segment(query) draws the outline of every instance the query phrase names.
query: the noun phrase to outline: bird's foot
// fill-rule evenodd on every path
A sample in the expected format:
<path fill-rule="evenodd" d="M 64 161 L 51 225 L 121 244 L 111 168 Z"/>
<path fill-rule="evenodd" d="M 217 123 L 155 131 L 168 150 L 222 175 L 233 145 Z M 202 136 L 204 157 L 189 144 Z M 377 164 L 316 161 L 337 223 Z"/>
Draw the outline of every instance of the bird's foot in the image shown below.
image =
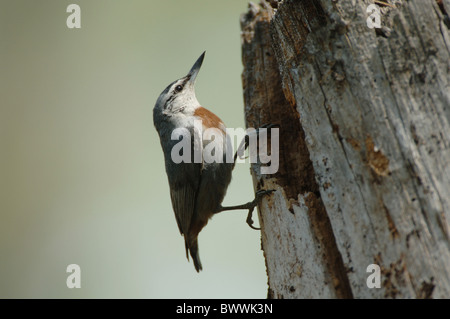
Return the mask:
<path fill-rule="evenodd" d="M 250 228 L 257 230 L 260 230 L 261 228 L 254 227 L 253 225 L 254 221 L 253 222 L 252 216 L 254 209 L 265 195 L 268 195 L 275 191 L 276 190 L 260 190 L 255 193 L 255 198 L 252 202 L 248 203 L 250 204 L 248 210 L 249 208 L 249 213 L 248 213 L 246 221 Z"/>

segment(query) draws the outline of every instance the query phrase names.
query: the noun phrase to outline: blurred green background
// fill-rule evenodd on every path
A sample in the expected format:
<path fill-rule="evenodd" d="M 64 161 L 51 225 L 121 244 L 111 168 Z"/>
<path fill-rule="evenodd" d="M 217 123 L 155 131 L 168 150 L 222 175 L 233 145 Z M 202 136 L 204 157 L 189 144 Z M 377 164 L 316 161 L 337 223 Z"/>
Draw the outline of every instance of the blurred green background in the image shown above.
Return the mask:
<path fill-rule="evenodd" d="M 201 53 L 206 50 L 207 54 L 197 81 L 197 96 L 202 105 L 219 115 L 229 127 L 244 127 L 242 90 L 239 16 L 246 10 L 247 0 L 155 1 L 144 0 L 48 1 L 1 0 L 0 17 L 0 298 L 266 298 L 267 282 L 259 232 L 251 230 L 245 222 L 246 211 L 225 212 L 214 217 L 199 236 L 200 254 L 205 271 L 197 274 L 185 257 L 184 242 L 179 233 L 171 206 L 167 181 L 158 137 L 153 125 L 152 110 L 159 93 L 172 81 L 185 75 Z M 248 163 L 236 167 L 224 205 L 241 204 L 254 198 Z M 71 2 L 81 6 L 81 29 L 68 29 L 66 8 Z M 81 289 L 68 289 L 66 267 L 73 263 L 81 266 Z"/>

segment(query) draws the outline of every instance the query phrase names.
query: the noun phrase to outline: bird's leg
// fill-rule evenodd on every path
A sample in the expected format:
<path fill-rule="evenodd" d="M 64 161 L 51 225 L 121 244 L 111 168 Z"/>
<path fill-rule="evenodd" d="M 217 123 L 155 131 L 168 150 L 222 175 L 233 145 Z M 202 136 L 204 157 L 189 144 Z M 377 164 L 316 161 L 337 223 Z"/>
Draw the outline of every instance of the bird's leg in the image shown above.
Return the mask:
<path fill-rule="evenodd" d="M 216 213 L 221 213 L 219 212 L 234 210 L 247 209 L 249 210 L 246 221 L 249 226 L 253 229 L 257 230 L 261 229 L 253 226 L 252 214 L 254 210 L 254 209 L 258 204 L 262 198 L 264 196 L 272 193 L 275 190 L 260 190 L 256 192 L 254 200 L 245 204 L 233 206 L 224 207 L 220 205 Z"/>
<path fill-rule="evenodd" d="M 254 227 L 253 224 L 252 214 L 255 208 L 258 204 L 262 198 L 264 196 L 272 193 L 275 190 L 258 190 L 255 195 L 255 199 L 252 201 L 242 205 L 238 205 L 234 206 L 224 207 L 220 205 L 216 212 L 219 213 L 224 211 L 245 209 L 249 210 L 246 221 L 251 228 L 256 230 L 260 230 L 260 228 Z M 234 160 L 233 169 L 238 155 L 241 159 L 249 144 L 249 137 L 250 136 L 246 135 L 240 145 L 234 156 Z M 281 127 L 277 124 L 263 124 L 260 128 L 256 129 L 256 134 L 259 135 L 259 129 L 263 128 L 270 129 L 276 127 Z"/>

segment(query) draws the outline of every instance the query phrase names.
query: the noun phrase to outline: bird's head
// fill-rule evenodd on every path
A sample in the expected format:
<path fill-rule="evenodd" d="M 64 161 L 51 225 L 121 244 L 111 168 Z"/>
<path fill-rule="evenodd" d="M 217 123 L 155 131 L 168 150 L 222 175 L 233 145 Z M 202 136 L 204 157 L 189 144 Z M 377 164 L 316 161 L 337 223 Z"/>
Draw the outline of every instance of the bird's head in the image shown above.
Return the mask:
<path fill-rule="evenodd" d="M 154 107 L 154 115 L 165 117 L 165 118 L 174 116 L 178 114 L 184 114 L 186 115 L 193 114 L 196 108 L 200 106 L 195 94 L 195 81 L 202 64 L 206 52 L 203 53 L 197 60 L 187 75 L 173 82 L 169 85 L 166 88 L 160 95 Z"/>

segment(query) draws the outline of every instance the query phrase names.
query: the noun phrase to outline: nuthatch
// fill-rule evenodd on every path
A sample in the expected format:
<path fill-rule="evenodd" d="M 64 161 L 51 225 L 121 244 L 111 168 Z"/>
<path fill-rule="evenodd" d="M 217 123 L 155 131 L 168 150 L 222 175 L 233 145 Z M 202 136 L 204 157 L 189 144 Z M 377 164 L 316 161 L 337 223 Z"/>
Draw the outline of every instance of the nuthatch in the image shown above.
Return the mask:
<path fill-rule="evenodd" d="M 170 188 L 170 194 L 173 208 L 180 233 L 184 236 L 185 242 L 186 256 L 189 261 L 189 252 L 193 260 L 195 268 L 198 272 L 203 269 L 199 258 L 198 239 L 198 234 L 214 214 L 227 210 L 248 209 L 249 213 L 247 221 L 251 227 L 251 213 L 262 196 L 270 193 L 272 191 L 258 191 L 253 201 L 243 205 L 225 207 L 221 205 L 231 180 L 232 171 L 236 162 L 237 152 L 232 159 L 227 161 L 227 152 L 233 152 L 226 147 L 227 138 L 225 125 L 218 116 L 200 105 L 196 97 L 194 84 L 204 58 L 205 51 L 195 63 L 188 74 L 180 79 L 173 82 L 160 94 L 153 110 L 153 118 L 155 127 L 158 132 L 165 159 L 165 166 Z M 221 142 L 215 144 L 223 154 L 223 161 L 206 161 L 202 153 L 200 160 L 194 160 L 195 149 L 206 147 L 211 141 L 197 135 L 195 123 L 200 121 L 203 131 L 214 127 L 220 134 L 214 138 L 221 138 Z M 190 144 L 191 148 L 190 161 L 176 163 L 173 159 L 172 149 L 180 141 L 173 138 L 172 133 L 177 129 L 184 129 L 191 138 Z"/>

